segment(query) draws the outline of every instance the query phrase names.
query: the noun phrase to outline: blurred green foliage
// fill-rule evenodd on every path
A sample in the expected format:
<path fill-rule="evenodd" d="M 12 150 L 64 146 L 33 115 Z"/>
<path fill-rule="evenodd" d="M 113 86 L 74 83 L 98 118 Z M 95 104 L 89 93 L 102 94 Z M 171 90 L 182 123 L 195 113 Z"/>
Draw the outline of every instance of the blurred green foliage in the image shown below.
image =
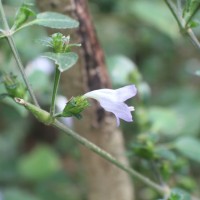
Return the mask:
<path fill-rule="evenodd" d="M 133 167 L 153 180 L 158 181 L 153 172 L 155 167 L 160 173 L 163 180 L 173 187 L 175 192 L 170 198 L 170 200 L 189 199 L 188 193 L 200 196 L 198 188 L 200 177 L 199 169 L 200 155 L 200 97 L 199 88 L 200 80 L 196 72 L 200 67 L 199 53 L 187 39 L 182 37 L 175 21 L 165 4 L 159 0 L 126 0 L 122 1 L 116 0 L 90 0 L 90 6 L 99 38 L 105 51 L 108 69 L 114 88 L 120 87 L 132 83 L 136 84 L 138 91 L 137 97 L 128 103 L 134 105 L 136 111 L 133 113 L 134 123 L 122 123 L 128 149 L 127 154 Z M 79 162 L 80 156 L 77 146 L 70 138 L 59 136 L 51 143 L 49 138 L 54 136 L 50 130 L 45 140 L 45 128 L 40 130 L 33 139 L 31 135 L 35 125 L 33 119 L 28 117 L 25 119 L 21 116 L 28 116 L 24 109 L 15 105 L 11 100 L 7 99 L 0 104 L 0 190 L 6 200 L 56 200 L 82 200 L 86 199 L 86 189 L 83 182 L 84 176 Z M 15 40 L 25 64 L 39 55 L 46 48 L 39 45 L 38 39 L 43 38 L 46 34 L 43 28 L 32 27 L 16 34 Z M 46 107 L 49 103 L 49 94 L 51 90 L 51 78 L 41 73 L 36 73 L 29 78 L 40 100 Z M 8 73 L 16 64 L 13 59 L 5 41 L 1 41 L 1 49 L 0 58 L 1 64 L 0 69 L 6 69 Z M 159 198 L 155 192 L 140 183 L 135 183 L 137 199 L 144 200 L 150 200 Z M 5 0 L 5 6 L 10 22 L 14 19 L 16 6 L 21 1 Z M 200 29 L 196 26 L 195 33 L 200 37 Z M 1 83 L 0 88 L 1 93 L 6 92 Z"/>

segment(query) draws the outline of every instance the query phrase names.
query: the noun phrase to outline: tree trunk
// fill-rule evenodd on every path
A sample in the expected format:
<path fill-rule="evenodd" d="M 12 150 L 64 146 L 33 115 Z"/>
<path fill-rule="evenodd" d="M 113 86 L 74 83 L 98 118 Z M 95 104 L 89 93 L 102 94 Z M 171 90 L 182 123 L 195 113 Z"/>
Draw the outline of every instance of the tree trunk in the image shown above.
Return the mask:
<path fill-rule="evenodd" d="M 61 86 L 65 95 L 68 97 L 79 95 L 91 90 L 102 88 L 107 88 L 111 86 L 106 70 L 103 52 L 99 45 L 91 18 L 88 11 L 86 0 L 74 0 L 71 5 L 68 0 L 42 0 L 44 1 L 37 0 L 37 3 L 40 9 L 44 11 L 51 10 L 60 12 L 66 14 L 70 7 L 72 8 L 74 17 L 81 23 L 78 32 L 78 36 L 81 40 L 82 48 L 78 65 L 77 65 L 62 75 L 62 82 Z M 88 200 L 133 200 L 133 188 L 129 176 L 124 172 L 106 161 L 84 147 L 81 147 L 82 161 L 85 167 L 88 184 Z M 79 133 L 113 155 L 121 162 L 128 166 L 128 161 L 125 155 L 124 142 L 122 133 L 116 126 L 116 120 L 113 115 L 104 111 L 95 101 L 92 106 L 83 113 L 83 119 L 79 121 L 75 120 L 75 130 Z M 61 31 L 66 35 L 68 35 L 68 31 Z"/>

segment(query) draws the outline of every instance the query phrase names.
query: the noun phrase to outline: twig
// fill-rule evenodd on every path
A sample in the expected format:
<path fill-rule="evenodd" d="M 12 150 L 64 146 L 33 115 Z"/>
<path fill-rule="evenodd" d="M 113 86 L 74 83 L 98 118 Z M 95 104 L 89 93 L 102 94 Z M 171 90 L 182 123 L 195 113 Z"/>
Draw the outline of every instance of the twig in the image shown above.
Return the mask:
<path fill-rule="evenodd" d="M 172 0 L 164 0 L 164 1 L 172 13 L 174 17 L 177 22 L 181 32 L 186 35 L 187 35 L 194 45 L 195 46 L 200 50 L 200 43 L 192 30 L 192 29 L 187 27 L 187 22 L 185 22 L 185 20 L 181 17 L 183 16 L 179 16 L 178 11 L 175 6 L 171 1 Z"/>
<path fill-rule="evenodd" d="M 59 84 L 59 82 L 61 74 L 60 69 L 59 71 L 58 66 L 56 66 L 56 70 L 55 75 L 54 84 L 52 98 L 50 110 L 50 113 L 51 117 L 54 115 L 55 111 L 55 106 L 56 96 Z"/>
<path fill-rule="evenodd" d="M 121 163 L 117 160 L 110 154 L 99 147 L 85 138 L 79 135 L 79 134 L 67 127 L 63 124 L 57 120 L 52 118 L 49 113 L 44 110 L 33 105 L 19 98 L 15 98 L 15 101 L 19 104 L 23 106 L 31 112 L 40 121 L 44 123 L 55 127 L 62 131 L 73 138 L 81 144 L 83 145 L 103 158 L 116 166 L 129 174 L 135 178 L 136 178 L 150 187 L 155 190 L 162 195 L 168 195 L 170 194 L 170 190 L 169 188 L 165 186 L 166 187 L 161 186 L 156 183 L 155 183 L 148 178 L 139 173 L 133 169 L 130 168 Z"/>
<path fill-rule="evenodd" d="M 14 56 L 17 63 L 17 65 L 21 74 L 26 85 L 30 95 L 35 105 L 39 107 L 39 105 L 33 91 L 31 86 L 30 85 L 28 81 L 28 79 L 25 73 L 23 65 L 19 55 L 15 44 L 12 36 L 12 32 L 10 30 L 5 14 L 2 3 L 2 1 L 0 0 L 0 14 L 2 18 L 3 25 L 5 29 L 4 34 L 5 32 L 5 37 L 7 38 L 9 45 L 12 51 Z M 4 35 L 3 36 L 4 38 Z"/>

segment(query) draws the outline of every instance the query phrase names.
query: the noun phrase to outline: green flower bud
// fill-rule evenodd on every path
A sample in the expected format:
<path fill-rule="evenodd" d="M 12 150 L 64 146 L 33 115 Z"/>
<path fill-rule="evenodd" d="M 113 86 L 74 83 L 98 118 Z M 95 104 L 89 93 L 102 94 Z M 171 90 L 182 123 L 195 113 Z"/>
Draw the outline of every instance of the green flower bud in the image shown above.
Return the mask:
<path fill-rule="evenodd" d="M 80 113 L 88 107 L 89 105 L 88 101 L 82 96 L 78 96 L 76 97 L 72 97 L 67 103 L 61 115 L 57 117 L 71 117 L 73 116 L 79 119 L 82 117 Z"/>
<path fill-rule="evenodd" d="M 12 98 L 16 97 L 20 98 L 27 99 L 27 89 L 25 85 L 21 82 L 17 80 L 17 77 L 12 74 L 4 74 L 3 77 L 3 82 L 8 93 Z"/>
<path fill-rule="evenodd" d="M 72 44 L 68 43 L 70 42 L 70 36 L 65 36 L 61 33 L 55 33 L 49 37 L 42 40 L 43 45 L 49 47 L 51 47 L 52 48 L 54 53 L 66 53 L 71 51 L 71 47 L 78 46 L 82 46 L 79 44 Z"/>
<path fill-rule="evenodd" d="M 35 14 L 35 12 L 30 9 L 30 4 L 23 3 L 22 5 L 17 12 L 15 19 L 14 26 L 13 25 L 14 29 L 16 29 L 26 22 L 30 16 L 34 16 Z"/>

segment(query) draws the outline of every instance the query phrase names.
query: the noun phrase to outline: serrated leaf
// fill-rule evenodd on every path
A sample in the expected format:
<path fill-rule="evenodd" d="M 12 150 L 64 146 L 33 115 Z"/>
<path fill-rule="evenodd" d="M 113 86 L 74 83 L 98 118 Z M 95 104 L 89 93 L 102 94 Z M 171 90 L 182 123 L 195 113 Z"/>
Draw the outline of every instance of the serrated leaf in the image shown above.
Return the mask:
<path fill-rule="evenodd" d="M 182 137 L 177 140 L 176 140 L 174 145 L 177 150 L 181 153 L 188 158 L 189 158 L 195 161 L 200 162 L 200 141 L 197 140 L 199 139 L 192 137 Z"/>
<path fill-rule="evenodd" d="M 67 70 L 73 66 L 77 61 L 78 60 L 78 56 L 77 54 L 72 52 L 66 53 L 57 53 L 47 52 L 43 54 L 43 58 L 44 57 L 48 58 L 52 60 L 58 65 L 58 70 L 59 68 L 60 72 L 63 72 Z"/>
<path fill-rule="evenodd" d="M 68 16 L 61 14 L 53 12 L 44 12 L 39 14 L 38 14 L 35 20 L 30 23 L 35 24 L 36 24 L 51 28 L 60 29 L 77 28 L 79 26 L 79 22 L 73 19 Z"/>

